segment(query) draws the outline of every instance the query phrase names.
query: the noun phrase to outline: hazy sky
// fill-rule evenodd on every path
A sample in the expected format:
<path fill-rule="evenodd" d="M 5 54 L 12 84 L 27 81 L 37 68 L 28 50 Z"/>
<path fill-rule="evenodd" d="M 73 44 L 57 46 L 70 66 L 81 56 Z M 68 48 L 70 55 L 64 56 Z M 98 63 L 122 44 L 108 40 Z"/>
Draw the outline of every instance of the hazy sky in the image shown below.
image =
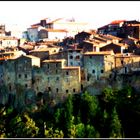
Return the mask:
<path fill-rule="evenodd" d="M 138 1 L 0 1 L 0 24 L 5 24 L 8 26 L 10 25 L 15 26 L 17 25 L 21 27 L 21 26 L 25 28 L 29 27 L 30 25 L 36 23 L 40 21 L 40 19 L 48 17 L 57 17 L 55 18 L 64 17 L 74 17 L 76 20 L 86 22 L 90 22 L 91 27 L 96 30 L 96 28 L 104 25 L 107 24 L 113 20 L 124 20 L 122 19 L 131 20 L 140 20 L 140 2 Z"/>

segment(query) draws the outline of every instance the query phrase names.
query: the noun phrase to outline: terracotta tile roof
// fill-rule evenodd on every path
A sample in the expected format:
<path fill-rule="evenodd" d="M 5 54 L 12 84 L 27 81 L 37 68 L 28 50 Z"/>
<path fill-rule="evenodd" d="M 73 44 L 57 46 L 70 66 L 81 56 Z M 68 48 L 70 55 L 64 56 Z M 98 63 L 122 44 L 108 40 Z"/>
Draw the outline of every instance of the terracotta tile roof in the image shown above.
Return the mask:
<path fill-rule="evenodd" d="M 125 54 L 115 54 L 115 58 L 123 58 L 126 57 L 124 58 L 131 57 L 140 57 L 140 55 L 136 55 L 132 53 L 127 53 Z"/>
<path fill-rule="evenodd" d="M 40 48 L 32 50 L 29 52 L 41 52 L 48 51 L 48 53 L 50 49 L 48 48 Z"/>
<path fill-rule="evenodd" d="M 87 52 L 83 54 L 85 55 L 114 55 L 113 51 L 103 51 L 99 52 Z"/>
<path fill-rule="evenodd" d="M 47 63 L 51 62 L 50 63 L 62 62 L 67 60 L 64 59 L 53 59 L 49 60 L 45 60 L 42 62 Z"/>
<path fill-rule="evenodd" d="M 0 36 L 0 40 L 18 40 L 16 37 L 6 36 Z"/>
<path fill-rule="evenodd" d="M 79 51 L 77 50 L 81 51 L 84 49 L 77 48 L 75 49 L 66 49 L 69 51 Z"/>
<path fill-rule="evenodd" d="M 67 30 L 63 29 L 43 29 L 41 30 L 45 30 L 49 32 L 69 32 Z"/>
<path fill-rule="evenodd" d="M 75 69 L 79 69 L 81 68 L 77 66 L 73 67 L 75 66 L 71 66 L 67 67 L 63 67 L 62 69 L 67 70 Z"/>
<path fill-rule="evenodd" d="M 139 24 L 127 24 L 127 26 L 140 26 L 140 22 Z"/>
<path fill-rule="evenodd" d="M 120 41 L 121 40 L 123 39 L 112 35 L 106 34 L 108 35 L 104 35 L 100 34 L 99 36 L 102 38 L 106 39 L 107 40 L 111 40 L 116 39 Z"/>
<path fill-rule="evenodd" d="M 117 47 L 123 47 L 128 48 L 128 45 L 127 44 L 119 43 L 111 42 L 111 43 L 103 45 L 102 47 L 104 47 L 110 45 L 115 45 Z"/>
<path fill-rule="evenodd" d="M 121 22 L 125 22 L 127 20 L 115 20 L 110 23 L 111 24 L 120 24 Z"/>
<path fill-rule="evenodd" d="M 64 18 L 58 18 L 56 19 L 49 22 L 50 23 L 54 23 L 63 19 Z"/>
<path fill-rule="evenodd" d="M 106 34 L 108 35 L 104 35 L 112 39 L 116 39 L 120 41 L 121 40 L 123 39 L 112 35 Z"/>
<path fill-rule="evenodd" d="M 31 55 L 27 55 L 25 56 L 33 59 L 39 59 L 41 58 Z"/>
<path fill-rule="evenodd" d="M 89 43 L 95 45 L 99 45 L 100 43 L 100 41 L 94 40 L 89 40 L 91 41 L 87 40 L 82 42 Z"/>

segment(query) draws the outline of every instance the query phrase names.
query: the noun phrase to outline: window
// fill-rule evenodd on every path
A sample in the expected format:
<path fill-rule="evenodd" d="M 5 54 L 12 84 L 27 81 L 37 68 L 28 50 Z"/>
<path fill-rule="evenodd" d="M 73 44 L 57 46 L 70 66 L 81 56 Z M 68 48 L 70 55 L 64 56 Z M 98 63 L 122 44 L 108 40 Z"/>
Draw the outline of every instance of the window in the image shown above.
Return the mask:
<path fill-rule="evenodd" d="M 73 59 L 73 56 L 70 56 L 70 59 Z"/>
<path fill-rule="evenodd" d="M 9 91 L 13 90 L 12 89 L 11 85 L 9 85 Z"/>
<path fill-rule="evenodd" d="M 3 62 L 0 62 L 0 65 L 3 65 Z"/>
<path fill-rule="evenodd" d="M 56 77 L 56 81 L 59 81 L 59 77 Z"/>
<path fill-rule="evenodd" d="M 27 78 L 27 74 L 25 74 L 25 78 Z"/>
<path fill-rule="evenodd" d="M 56 70 L 56 75 L 58 72 L 58 70 Z"/>
<path fill-rule="evenodd" d="M 76 90 L 75 91 L 75 87 L 73 90 L 74 94 Z"/>
<path fill-rule="evenodd" d="M 67 93 L 70 91 L 66 90 L 66 94 Z"/>
<path fill-rule="evenodd" d="M 21 78 L 21 74 L 19 74 L 18 77 Z"/>
<path fill-rule="evenodd" d="M 73 66 L 73 62 L 70 62 L 70 65 Z"/>
<path fill-rule="evenodd" d="M 122 66 L 124 62 L 123 61 L 122 59 L 121 62 Z"/>
<path fill-rule="evenodd" d="M 51 91 L 51 87 L 48 87 L 48 90 Z"/>
<path fill-rule="evenodd" d="M 50 78 L 48 76 L 48 84 L 50 82 Z"/>
<path fill-rule="evenodd" d="M 49 63 L 47 66 L 49 70 Z"/>
<path fill-rule="evenodd" d="M 83 84 L 81 84 L 81 90 L 83 90 Z"/>
<path fill-rule="evenodd" d="M 69 73 L 70 72 L 66 71 L 66 75 L 69 75 Z"/>
<path fill-rule="evenodd" d="M 36 90 L 37 88 L 37 92 L 39 88 L 37 86 Z"/>
<path fill-rule="evenodd" d="M 101 70 L 101 73 L 104 73 L 104 70 Z"/>
<path fill-rule="evenodd" d="M 89 56 L 90 59 L 92 59 L 92 56 Z"/>
<path fill-rule="evenodd" d="M 56 63 L 56 69 L 58 67 L 58 63 Z"/>
<path fill-rule="evenodd" d="M 78 65 L 81 66 L 81 64 L 82 63 L 78 62 Z"/>
<path fill-rule="evenodd" d="M 59 90 L 57 87 L 56 90 L 57 94 Z"/>
<path fill-rule="evenodd" d="M 78 54 L 75 59 L 78 60 L 80 59 L 80 56 Z"/>
<path fill-rule="evenodd" d="M 95 72 L 95 70 L 92 70 L 93 75 Z"/>
<path fill-rule="evenodd" d="M 88 82 L 90 78 L 90 77 L 88 74 L 87 79 Z"/>
<path fill-rule="evenodd" d="M 29 85 L 25 84 L 25 88 L 29 87 L 27 86 Z"/>

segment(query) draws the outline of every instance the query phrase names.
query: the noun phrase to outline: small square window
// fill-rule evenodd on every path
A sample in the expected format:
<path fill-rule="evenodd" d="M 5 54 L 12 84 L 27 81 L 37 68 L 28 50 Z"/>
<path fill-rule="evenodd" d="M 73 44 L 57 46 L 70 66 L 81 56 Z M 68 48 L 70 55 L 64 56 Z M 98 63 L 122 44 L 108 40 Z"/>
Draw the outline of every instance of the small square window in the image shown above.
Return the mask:
<path fill-rule="evenodd" d="M 50 78 L 48 76 L 48 82 L 50 82 Z"/>
<path fill-rule="evenodd" d="M 104 70 L 101 70 L 101 73 L 104 73 Z"/>
<path fill-rule="evenodd" d="M 56 81 L 59 81 L 59 77 L 56 77 Z"/>
<path fill-rule="evenodd" d="M 57 94 L 59 90 L 57 87 L 56 90 Z"/>
<path fill-rule="evenodd" d="M 71 59 L 73 59 L 73 56 L 68 57 Z"/>
<path fill-rule="evenodd" d="M 49 70 L 49 63 L 47 66 Z"/>
<path fill-rule="evenodd" d="M 69 73 L 70 72 L 66 71 L 66 75 L 69 75 Z"/>
<path fill-rule="evenodd" d="M 25 74 L 25 78 L 27 78 L 27 74 Z"/>
<path fill-rule="evenodd" d="M 76 90 L 75 91 L 75 87 L 73 90 L 74 94 Z"/>
<path fill-rule="evenodd" d="M 51 87 L 48 87 L 48 90 L 51 91 Z"/>
<path fill-rule="evenodd" d="M 58 70 L 56 70 L 56 75 L 58 72 Z"/>
<path fill-rule="evenodd" d="M 21 74 L 19 74 L 18 77 L 21 78 Z"/>
<path fill-rule="evenodd" d="M 66 94 L 67 93 L 70 91 L 66 90 Z"/>
<path fill-rule="evenodd" d="M 58 67 L 58 63 L 56 63 L 56 69 Z"/>
<path fill-rule="evenodd" d="M 123 61 L 122 59 L 121 62 L 122 66 L 124 62 Z"/>
<path fill-rule="evenodd" d="M 70 62 L 70 65 L 73 66 L 73 62 Z"/>
<path fill-rule="evenodd" d="M 29 85 L 25 84 L 25 88 L 29 87 L 27 86 Z"/>
<path fill-rule="evenodd" d="M 77 60 L 81 59 L 80 58 L 80 56 L 78 55 L 74 58 Z"/>
<path fill-rule="evenodd" d="M 93 75 L 95 72 L 95 70 L 92 70 Z"/>

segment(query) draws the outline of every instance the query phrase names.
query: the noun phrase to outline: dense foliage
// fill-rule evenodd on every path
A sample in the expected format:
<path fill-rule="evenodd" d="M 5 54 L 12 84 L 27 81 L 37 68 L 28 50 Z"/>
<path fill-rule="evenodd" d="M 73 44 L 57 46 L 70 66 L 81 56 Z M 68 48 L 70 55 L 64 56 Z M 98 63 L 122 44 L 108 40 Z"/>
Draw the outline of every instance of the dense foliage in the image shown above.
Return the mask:
<path fill-rule="evenodd" d="M 113 90 L 109 88 L 104 89 L 102 95 L 94 96 L 87 92 L 73 95 L 69 94 L 69 95 L 65 102 L 54 105 L 50 104 L 46 102 L 42 106 L 38 106 L 38 109 L 33 111 L 28 109 L 29 110 L 23 110 L 21 111 L 10 104 L 4 105 L 4 107 L 1 103 L 0 110 L 0 138 L 12 138 L 29 137 L 34 138 L 38 137 L 51 138 L 62 138 L 66 137 L 71 138 L 111 138 L 134 137 L 140 137 L 140 127 L 139 129 L 140 121 L 140 97 L 139 93 L 136 93 L 132 87 L 128 86 L 120 90 Z M 3 91 L 6 92 L 6 90 Z"/>

